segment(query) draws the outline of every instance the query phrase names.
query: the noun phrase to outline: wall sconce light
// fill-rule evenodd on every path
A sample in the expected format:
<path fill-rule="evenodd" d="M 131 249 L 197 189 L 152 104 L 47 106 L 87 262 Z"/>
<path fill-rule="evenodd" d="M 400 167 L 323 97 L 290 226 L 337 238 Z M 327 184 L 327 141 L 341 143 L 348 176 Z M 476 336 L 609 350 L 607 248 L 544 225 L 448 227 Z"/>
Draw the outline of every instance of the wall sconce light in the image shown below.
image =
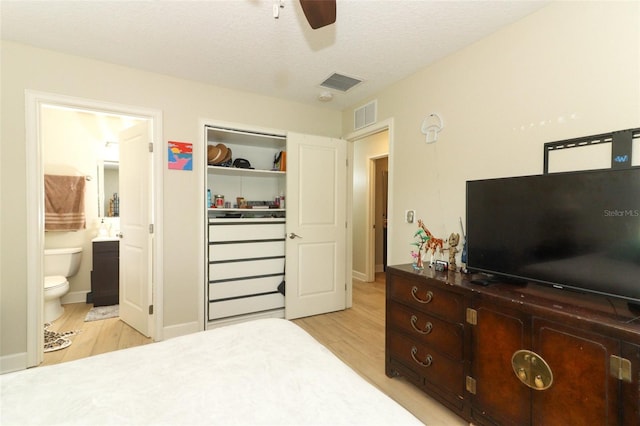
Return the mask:
<path fill-rule="evenodd" d="M 441 117 L 436 113 L 432 113 L 427 117 L 425 118 L 422 124 L 421 131 L 426 137 L 426 143 L 433 143 L 437 141 L 439 132 L 443 129 L 443 123 Z"/>
<path fill-rule="evenodd" d="M 273 6 L 272 5 L 273 13 L 273 18 L 275 19 L 279 19 L 280 9 L 282 8 L 283 10 L 284 6 L 284 0 L 275 0 Z"/>

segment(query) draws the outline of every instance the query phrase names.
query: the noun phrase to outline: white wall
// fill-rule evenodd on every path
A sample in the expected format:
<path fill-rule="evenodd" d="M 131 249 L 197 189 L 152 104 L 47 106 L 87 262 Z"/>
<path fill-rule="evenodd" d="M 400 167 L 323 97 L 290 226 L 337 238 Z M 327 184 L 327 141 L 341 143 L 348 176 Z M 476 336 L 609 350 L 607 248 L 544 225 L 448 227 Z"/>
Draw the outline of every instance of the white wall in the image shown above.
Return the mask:
<path fill-rule="evenodd" d="M 416 226 L 403 223 L 404 210 L 415 209 L 417 215 L 436 236 L 445 239 L 453 232 L 460 232 L 459 217 L 465 218 L 465 180 L 541 173 L 543 169 L 543 143 L 640 126 L 640 2 L 555 2 L 536 13 L 448 57 L 377 94 L 379 121 L 394 118 L 393 144 L 390 159 L 390 265 L 410 263 L 410 245 Z M 420 130 L 423 119 L 433 112 L 440 114 L 445 126 L 437 143 L 426 145 Z M 352 131 L 353 108 L 343 111 L 344 135 Z"/>
<path fill-rule="evenodd" d="M 198 208 L 200 179 L 204 162 L 203 147 L 198 146 L 202 131 L 198 124 L 200 119 L 242 123 L 263 127 L 334 137 L 340 137 L 341 117 L 338 112 L 179 79 L 3 41 L 1 51 L 2 70 L 0 83 L 2 88 L 1 108 L 0 195 L 1 214 L 0 287 L 0 357 L 18 355 L 26 352 L 26 304 L 26 210 L 27 200 L 25 171 L 27 162 L 25 147 L 25 90 L 32 90 L 163 111 L 163 131 L 160 154 L 166 157 L 167 140 L 190 141 L 194 143 L 194 172 L 164 169 L 164 327 L 196 323 L 199 307 L 198 291 L 203 284 L 197 280 L 198 273 L 204 266 L 197 263 L 198 252 L 203 246 Z"/>

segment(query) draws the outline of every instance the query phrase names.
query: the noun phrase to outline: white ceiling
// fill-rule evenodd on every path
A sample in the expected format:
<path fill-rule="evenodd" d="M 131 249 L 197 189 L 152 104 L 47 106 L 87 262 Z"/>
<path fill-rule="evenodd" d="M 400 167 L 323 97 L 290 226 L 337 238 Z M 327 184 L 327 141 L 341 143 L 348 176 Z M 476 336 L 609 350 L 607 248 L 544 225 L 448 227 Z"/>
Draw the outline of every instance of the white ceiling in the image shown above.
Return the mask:
<path fill-rule="evenodd" d="M 337 0 L 337 23 L 314 31 L 306 21 L 298 0 L 283 0 L 278 19 L 273 18 L 273 5 L 281 0 L 135 1 L 98 1 L 92 0 L 56 1 L 0 0 L 1 39 L 9 40 L 149 71 L 339 110 L 359 103 L 369 96 L 446 56 L 514 22 L 546 5 L 549 1 L 504 0 L 500 1 L 364 0 Z M 334 72 L 363 79 L 362 83 L 345 93 L 333 91 L 334 99 L 323 104 L 317 97 L 324 89 L 318 85 Z"/>

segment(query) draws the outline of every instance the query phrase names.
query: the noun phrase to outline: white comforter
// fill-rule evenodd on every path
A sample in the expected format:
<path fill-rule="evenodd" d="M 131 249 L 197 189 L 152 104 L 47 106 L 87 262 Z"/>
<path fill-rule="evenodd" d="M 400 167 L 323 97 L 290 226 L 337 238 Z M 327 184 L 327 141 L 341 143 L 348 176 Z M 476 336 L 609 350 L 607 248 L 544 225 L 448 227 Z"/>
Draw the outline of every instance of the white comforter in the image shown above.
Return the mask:
<path fill-rule="evenodd" d="M 262 425 L 421 424 L 415 417 L 384 394 L 368 383 L 295 324 L 281 319 L 263 319 L 184 336 L 157 343 L 91 357 L 72 362 L 36 368 L 0 376 L 0 422 L 3 426 L 44 424 L 149 425 Z"/>

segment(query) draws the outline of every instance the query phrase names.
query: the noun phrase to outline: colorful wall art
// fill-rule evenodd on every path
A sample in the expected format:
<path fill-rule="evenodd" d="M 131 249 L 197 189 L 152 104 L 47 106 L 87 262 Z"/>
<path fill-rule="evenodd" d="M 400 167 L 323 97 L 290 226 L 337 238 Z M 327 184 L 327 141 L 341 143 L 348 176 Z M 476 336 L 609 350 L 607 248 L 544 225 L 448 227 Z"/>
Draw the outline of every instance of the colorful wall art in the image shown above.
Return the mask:
<path fill-rule="evenodd" d="M 193 170 L 193 164 L 192 143 L 184 142 L 168 141 L 168 168 L 175 170 Z"/>

